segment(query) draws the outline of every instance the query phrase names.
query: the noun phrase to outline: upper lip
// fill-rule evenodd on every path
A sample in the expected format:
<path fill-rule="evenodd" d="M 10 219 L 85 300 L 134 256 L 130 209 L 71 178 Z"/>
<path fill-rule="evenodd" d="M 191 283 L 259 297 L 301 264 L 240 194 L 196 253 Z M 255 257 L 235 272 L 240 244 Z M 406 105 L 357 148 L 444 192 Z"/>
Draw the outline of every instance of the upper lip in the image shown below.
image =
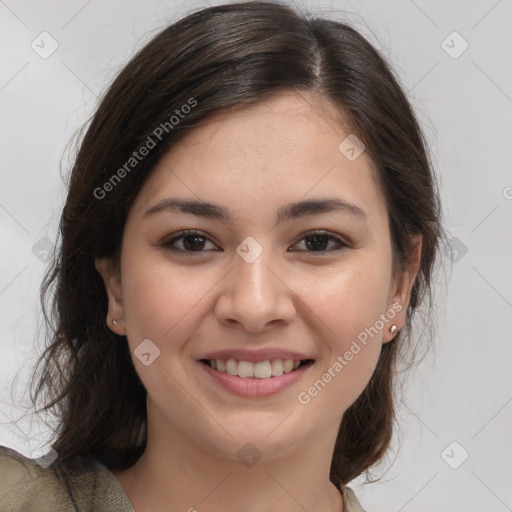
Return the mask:
<path fill-rule="evenodd" d="M 307 355 L 293 351 L 285 350 L 278 348 L 266 348 L 264 349 L 251 350 L 245 349 L 226 349 L 208 353 L 198 359 L 219 360 L 227 360 L 232 359 L 238 361 L 259 362 L 269 360 L 281 359 L 284 360 L 303 360 L 314 359 Z"/>

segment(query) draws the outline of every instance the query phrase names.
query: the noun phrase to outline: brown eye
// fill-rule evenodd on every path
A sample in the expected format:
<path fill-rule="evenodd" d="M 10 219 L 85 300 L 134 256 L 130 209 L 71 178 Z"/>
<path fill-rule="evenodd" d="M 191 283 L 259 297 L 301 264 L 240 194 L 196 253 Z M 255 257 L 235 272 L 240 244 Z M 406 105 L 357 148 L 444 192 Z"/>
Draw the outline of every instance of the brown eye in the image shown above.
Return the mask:
<path fill-rule="evenodd" d="M 183 231 L 168 239 L 161 243 L 162 247 L 178 253 L 191 254 L 199 254 L 213 250 L 219 250 L 207 236 L 199 231 L 190 230 L 188 231 Z M 297 245 L 302 242 L 304 249 L 300 249 L 299 252 L 304 252 L 319 256 L 338 251 L 350 246 L 333 234 L 319 230 L 305 234 Z M 209 242 L 213 247 L 209 249 L 205 247 Z"/>
<path fill-rule="evenodd" d="M 348 247 L 348 244 L 343 241 L 339 238 L 327 232 L 318 231 L 306 234 L 299 242 L 300 243 L 304 242 L 305 252 L 314 253 L 328 253 Z M 334 243 L 335 248 L 328 249 L 329 243 Z"/>
<path fill-rule="evenodd" d="M 205 244 L 205 238 L 200 235 L 186 235 L 182 237 L 183 241 L 183 245 L 186 250 L 196 251 L 197 250 L 201 250 Z"/>
<path fill-rule="evenodd" d="M 183 231 L 177 235 L 163 242 L 161 246 L 167 249 L 178 252 L 187 253 L 199 253 L 204 252 L 205 245 L 209 242 L 213 245 L 210 239 L 205 235 L 197 231 Z M 180 247 L 176 245 L 182 245 Z"/>

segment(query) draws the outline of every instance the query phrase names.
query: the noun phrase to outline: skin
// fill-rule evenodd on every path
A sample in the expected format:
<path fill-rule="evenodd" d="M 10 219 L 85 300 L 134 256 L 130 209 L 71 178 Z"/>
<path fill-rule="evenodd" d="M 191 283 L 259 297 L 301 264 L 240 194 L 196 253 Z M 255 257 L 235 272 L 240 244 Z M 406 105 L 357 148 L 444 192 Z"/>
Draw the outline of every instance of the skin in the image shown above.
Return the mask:
<path fill-rule="evenodd" d="M 328 103 L 314 95 L 285 93 L 239 111 L 219 114 L 187 134 L 158 164 L 139 193 L 126 221 L 119 270 L 105 259 L 95 261 L 109 295 L 108 325 L 114 332 L 127 337 L 135 367 L 148 392 L 148 442 L 146 451 L 133 467 L 115 474 L 137 512 L 191 510 L 214 512 L 227 510 L 309 512 L 343 511 L 342 495 L 329 481 L 329 470 L 336 436 L 344 411 L 359 397 L 375 369 L 382 345 L 392 339 L 391 324 L 401 328 L 419 263 L 421 236 L 413 237 L 416 247 L 410 266 L 394 280 L 387 210 L 368 155 L 364 153 L 352 163 L 337 148 L 350 131 Z M 299 351 L 316 361 L 296 384 L 276 395 L 263 398 L 238 397 L 217 386 L 196 360 L 210 350 L 270 346 Z M 296 399 L 299 393 L 308 389 L 351 345 L 358 335 L 396 304 L 403 308 L 306 406 Z M 365 218 L 341 211 L 303 217 L 276 224 L 276 209 L 293 201 L 336 197 L 355 204 L 365 211 Z M 166 210 L 144 218 L 144 212 L 167 197 L 208 201 L 228 207 L 234 214 L 231 223 Z M 184 229 L 198 229 L 205 238 L 199 252 L 176 253 L 158 244 Z M 327 241 L 321 257 L 303 234 L 314 229 L 324 230 L 351 244 L 336 252 L 337 243 Z M 160 349 L 160 356 L 146 367 L 132 353 L 143 339 L 149 339 Z M 246 263 L 235 250 L 248 235 L 254 238 L 264 250 L 253 263 Z M 237 459 L 237 451 L 251 441 L 263 456 L 251 469 Z M 174 245 L 185 251 L 183 238 Z"/>

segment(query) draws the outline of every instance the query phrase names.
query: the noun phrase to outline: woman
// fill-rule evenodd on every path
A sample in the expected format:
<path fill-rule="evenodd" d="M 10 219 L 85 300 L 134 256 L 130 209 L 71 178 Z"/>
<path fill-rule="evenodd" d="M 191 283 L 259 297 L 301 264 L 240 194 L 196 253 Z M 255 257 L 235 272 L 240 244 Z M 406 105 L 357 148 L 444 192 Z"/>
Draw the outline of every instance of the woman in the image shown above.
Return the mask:
<path fill-rule="evenodd" d="M 54 284 L 55 328 L 35 381 L 35 398 L 56 415 L 57 425 L 51 458 L 35 462 L 3 446 L 0 452 L 1 510 L 215 511 L 219 510 L 343 512 L 363 510 L 347 483 L 383 458 L 391 440 L 394 416 L 393 389 L 397 366 L 406 349 L 413 315 L 430 290 L 432 273 L 442 235 L 437 189 L 420 129 L 408 101 L 386 62 L 360 34 L 344 23 L 303 16 L 279 3 L 251 2 L 206 8 L 190 15 L 162 31 L 127 64 L 105 95 L 84 137 L 74 165 L 60 227 L 61 249 L 43 285 L 44 297 Z"/>

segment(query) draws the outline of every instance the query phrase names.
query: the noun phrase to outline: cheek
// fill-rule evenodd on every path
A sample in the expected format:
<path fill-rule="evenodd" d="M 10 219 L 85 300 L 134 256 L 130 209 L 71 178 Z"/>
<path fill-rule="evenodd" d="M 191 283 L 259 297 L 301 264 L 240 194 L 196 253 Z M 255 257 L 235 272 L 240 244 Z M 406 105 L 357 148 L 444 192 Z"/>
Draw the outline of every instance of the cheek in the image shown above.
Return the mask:
<path fill-rule="evenodd" d="M 322 272 L 312 273 L 308 275 L 302 274 L 296 282 L 301 297 L 314 315 L 309 314 L 309 318 L 316 323 L 316 331 L 320 327 L 331 349 L 341 350 L 362 332 L 376 324 L 380 315 L 385 312 L 390 283 L 390 276 L 386 268 L 366 259 L 343 268 L 333 269 L 329 272 Z M 382 321 L 376 325 L 382 329 Z M 379 342 L 381 337 L 379 333 Z"/>
<path fill-rule="evenodd" d="M 162 350 L 178 350 L 186 340 L 188 332 L 197 321 L 197 315 L 201 310 L 202 300 L 207 298 L 208 290 L 212 290 L 218 279 L 211 270 L 196 267 L 186 270 L 171 265 L 165 257 L 152 258 L 127 252 L 130 256 L 123 262 L 124 268 L 128 269 L 123 277 L 123 305 L 129 342 L 132 350 L 144 339 L 149 338 Z"/>
<path fill-rule="evenodd" d="M 315 314 L 309 316 L 314 319 L 313 332 L 320 333 L 320 343 L 329 353 L 319 361 L 319 367 L 304 394 L 302 403 L 310 401 L 314 408 L 322 409 L 324 414 L 337 417 L 353 403 L 365 388 L 373 373 L 381 351 L 383 322 L 380 316 L 386 312 L 389 276 L 381 266 L 366 262 L 356 269 L 339 271 L 327 278 L 303 282 L 304 292 L 302 296 Z"/>

